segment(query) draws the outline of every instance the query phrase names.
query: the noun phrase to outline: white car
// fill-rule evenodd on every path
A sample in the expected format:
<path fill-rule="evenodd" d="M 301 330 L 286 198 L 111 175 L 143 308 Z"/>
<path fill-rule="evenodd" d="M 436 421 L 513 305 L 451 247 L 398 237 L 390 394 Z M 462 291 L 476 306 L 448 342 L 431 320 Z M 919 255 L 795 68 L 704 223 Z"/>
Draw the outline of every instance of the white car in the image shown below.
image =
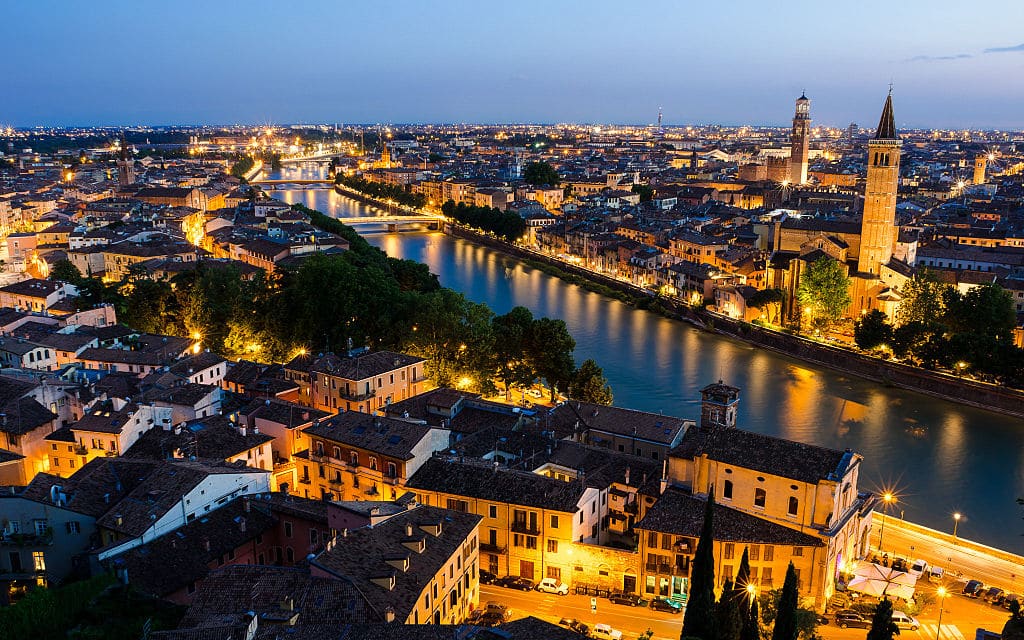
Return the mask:
<path fill-rule="evenodd" d="M 928 570 L 928 578 L 930 582 L 934 583 L 938 583 L 942 582 L 944 575 L 944 569 L 940 567 L 934 566 L 930 566 Z"/>
<path fill-rule="evenodd" d="M 557 579 L 551 578 L 545 578 L 536 586 L 536 590 L 547 593 L 551 593 L 564 596 L 568 594 L 568 585 L 564 583 L 560 583 Z"/>
<path fill-rule="evenodd" d="M 927 570 L 929 565 L 925 560 L 917 559 L 911 563 L 907 571 L 908 574 L 916 578 L 920 579 Z"/>
<path fill-rule="evenodd" d="M 596 639 L 607 640 L 621 640 L 623 634 L 621 631 L 614 629 L 608 624 L 600 623 L 595 625 L 591 632 L 591 637 Z"/>
<path fill-rule="evenodd" d="M 919 629 L 920 625 L 917 619 L 912 617 L 901 611 L 894 611 L 892 615 L 892 622 L 896 624 L 899 629 L 904 630 L 910 630 L 915 631 Z"/>

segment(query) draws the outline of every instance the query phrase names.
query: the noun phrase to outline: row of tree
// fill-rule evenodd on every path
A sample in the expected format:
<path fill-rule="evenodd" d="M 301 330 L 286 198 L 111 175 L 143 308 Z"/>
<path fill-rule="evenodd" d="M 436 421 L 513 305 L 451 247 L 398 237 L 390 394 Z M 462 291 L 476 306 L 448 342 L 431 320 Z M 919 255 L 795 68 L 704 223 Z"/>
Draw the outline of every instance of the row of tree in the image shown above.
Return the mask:
<path fill-rule="evenodd" d="M 521 306 L 503 316 L 455 291 L 442 287 L 424 264 L 391 258 L 342 223 L 298 204 L 294 207 L 307 213 L 315 226 L 347 239 L 350 249 L 340 254 L 315 254 L 303 260 L 300 266 L 245 278 L 235 266 L 204 262 L 168 281 L 157 281 L 135 272 L 120 283 L 108 283 L 83 275 L 66 260 L 53 266 L 52 277 L 77 284 L 81 292 L 80 303 L 84 309 L 103 302 L 114 304 L 120 320 L 141 331 L 184 336 L 201 336 L 204 345 L 228 357 L 273 362 L 287 361 L 302 349 L 311 352 L 342 351 L 350 344 L 403 351 L 426 358 L 429 373 L 438 385 L 459 386 L 487 393 L 495 391 L 499 382 L 511 387 L 526 386 L 541 378 L 554 390 L 568 392 L 580 400 L 611 403 L 611 394 L 599 365 L 590 360 L 577 368 L 572 354 L 576 344 L 562 320 L 535 317 Z"/>
<path fill-rule="evenodd" d="M 970 372 L 1015 386 L 1024 385 L 1024 350 L 1014 345 L 1014 333 L 1017 323 L 1013 300 L 1009 293 L 997 284 L 987 283 L 963 292 L 950 285 L 940 282 L 932 272 L 923 269 L 901 289 L 903 299 L 898 307 L 894 324 L 890 323 L 885 314 L 879 311 L 871 311 L 855 324 L 855 341 L 864 350 L 887 349 L 897 356 L 929 369 L 941 368 L 962 373 Z"/>
<path fill-rule="evenodd" d="M 489 207 L 469 205 L 448 200 L 441 206 L 442 213 L 447 216 L 469 226 L 491 232 L 508 242 L 513 242 L 522 237 L 526 230 L 526 221 L 516 213 Z"/>
<path fill-rule="evenodd" d="M 242 179 L 255 165 L 255 159 L 247 155 L 235 161 L 232 165 L 229 172 L 233 176 Z"/>
<path fill-rule="evenodd" d="M 370 181 L 359 176 L 339 174 L 335 179 L 335 183 L 342 185 L 372 197 L 384 200 L 392 200 L 398 204 L 420 209 L 427 203 L 424 194 L 408 192 L 403 186 Z"/>

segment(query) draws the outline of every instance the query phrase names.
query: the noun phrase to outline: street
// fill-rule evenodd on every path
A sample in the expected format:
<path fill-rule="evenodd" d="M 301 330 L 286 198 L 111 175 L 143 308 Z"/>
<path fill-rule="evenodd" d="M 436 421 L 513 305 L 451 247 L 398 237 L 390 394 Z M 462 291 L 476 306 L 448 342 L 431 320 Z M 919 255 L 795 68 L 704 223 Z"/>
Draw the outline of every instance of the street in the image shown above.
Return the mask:
<path fill-rule="evenodd" d="M 532 591 L 527 592 L 488 585 L 480 585 L 480 605 L 485 606 L 488 601 L 496 601 L 507 605 L 513 609 L 513 619 L 531 616 L 555 623 L 562 617 L 576 618 L 591 628 L 598 623 L 605 623 L 623 632 L 623 640 L 634 640 L 649 628 L 654 632 L 653 640 L 678 640 L 682 623 L 682 614 L 671 614 L 644 608 L 613 604 L 606 598 L 597 598 L 597 612 L 592 614 L 590 596 L 574 595 L 559 596 Z"/>

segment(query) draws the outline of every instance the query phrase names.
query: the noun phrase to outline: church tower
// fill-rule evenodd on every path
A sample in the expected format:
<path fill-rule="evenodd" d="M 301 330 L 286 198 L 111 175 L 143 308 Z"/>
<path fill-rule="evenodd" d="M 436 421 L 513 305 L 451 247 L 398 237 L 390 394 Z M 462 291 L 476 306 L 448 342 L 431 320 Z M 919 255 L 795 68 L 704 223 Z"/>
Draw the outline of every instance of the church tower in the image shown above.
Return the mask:
<path fill-rule="evenodd" d="M 864 206 L 862 219 L 858 271 L 880 276 L 880 267 L 891 259 L 896 232 L 895 221 L 896 202 L 899 177 L 900 152 L 902 141 L 896 132 L 890 91 L 885 103 L 876 134 L 868 144 L 868 162 Z"/>
<path fill-rule="evenodd" d="M 809 116 L 809 109 L 810 101 L 804 93 L 796 101 L 796 106 L 791 135 L 790 182 L 795 185 L 800 185 L 807 182 L 810 129 L 811 120 Z"/>
<path fill-rule="evenodd" d="M 387 141 L 382 131 L 380 131 L 379 135 L 382 147 L 380 163 L 380 168 L 388 169 L 392 167 L 391 160 L 390 150 L 388 146 Z"/>
<path fill-rule="evenodd" d="M 122 188 L 126 187 L 135 183 L 134 162 L 129 151 L 124 133 L 122 131 L 121 135 L 119 156 L 116 165 L 118 173 L 118 185 Z"/>
<path fill-rule="evenodd" d="M 987 166 L 987 157 L 984 155 L 978 155 L 974 161 L 973 185 L 985 184 L 985 177 Z"/>

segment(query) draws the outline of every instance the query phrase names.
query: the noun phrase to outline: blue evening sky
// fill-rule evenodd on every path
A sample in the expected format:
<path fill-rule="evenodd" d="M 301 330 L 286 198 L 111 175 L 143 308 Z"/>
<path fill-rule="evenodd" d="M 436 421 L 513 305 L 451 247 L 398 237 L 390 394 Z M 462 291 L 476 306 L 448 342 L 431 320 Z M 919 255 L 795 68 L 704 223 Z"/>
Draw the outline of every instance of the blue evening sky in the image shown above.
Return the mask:
<path fill-rule="evenodd" d="M 1020 0 L 859 0 L 855 2 L 734 0 L 701 1 L 425 0 L 238 1 L 233 0 L 105 1 L 0 0 L 0 39 L 4 50 L 0 78 L 0 126 L 211 123 L 521 122 L 651 123 L 662 105 L 666 123 L 780 124 L 791 118 L 794 99 L 806 88 L 815 122 L 843 126 L 852 121 L 868 127 L 876 123 L 889 82 L 893 81 L 898 126 L 1024 128 L 1024 3 Z"/>

